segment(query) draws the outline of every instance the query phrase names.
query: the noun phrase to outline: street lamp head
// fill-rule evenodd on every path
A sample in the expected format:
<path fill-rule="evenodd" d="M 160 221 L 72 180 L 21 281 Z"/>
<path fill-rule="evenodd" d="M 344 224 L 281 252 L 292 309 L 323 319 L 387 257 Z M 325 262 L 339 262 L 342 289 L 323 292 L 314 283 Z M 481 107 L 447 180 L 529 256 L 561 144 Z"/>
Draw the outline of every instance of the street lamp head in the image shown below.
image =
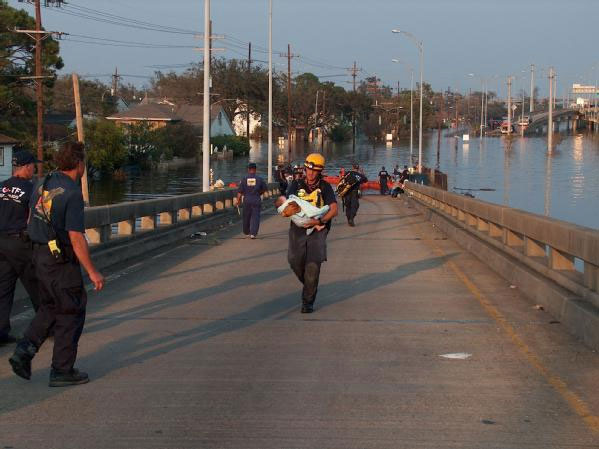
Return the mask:
<path fill-rule="evenodd" d="M 393 60 L 392 58 L 392 62 L 396 63 L 400 63 L 401 61 L 398 59 L 394 58 Z"/>
<path fill-rule="evenodd" d="M 402 32 L 402 31 L 398 29 L 394 29 L 393 28 L 392 33 L 396 33 L 397 34 Z"/>

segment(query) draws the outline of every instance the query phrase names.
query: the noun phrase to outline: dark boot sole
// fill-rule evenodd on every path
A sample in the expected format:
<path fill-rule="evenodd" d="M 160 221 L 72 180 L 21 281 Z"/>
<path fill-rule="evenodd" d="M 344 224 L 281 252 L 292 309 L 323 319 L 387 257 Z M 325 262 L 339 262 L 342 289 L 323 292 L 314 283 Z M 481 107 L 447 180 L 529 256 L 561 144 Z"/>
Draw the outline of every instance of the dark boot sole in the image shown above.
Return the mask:
<path fill-rule="evenodd" d="M 64 387 L 78 385 L 85 384 L 89 382 L 89 378 L 85 379 L 76 381 L 50 381 L 49 383 L 49 387 Z"/>
<path fill-rule="evenodd" d="M 31 377 L 31 373 L 26 370 L 19 361 L 15 360 L 11 357 L 9 360 L 9 362 L 11 366 L 14 373 L 15 374 L 20 377 L 29 381 Z"/>

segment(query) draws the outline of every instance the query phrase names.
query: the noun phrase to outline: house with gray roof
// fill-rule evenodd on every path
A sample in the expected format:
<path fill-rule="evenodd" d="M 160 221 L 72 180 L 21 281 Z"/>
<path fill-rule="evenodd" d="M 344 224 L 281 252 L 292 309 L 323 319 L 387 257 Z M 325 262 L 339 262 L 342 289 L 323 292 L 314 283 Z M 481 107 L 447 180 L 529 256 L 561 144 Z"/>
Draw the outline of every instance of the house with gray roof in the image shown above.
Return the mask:
<path fill-rule="evenodd" d="M 141 103 L 132 107 L 125 111 L 114 114 L 106 118 L 120 125 L 132 125 L 145 122 L 150 124 L 152 129 L 157 129 L 172 124 L 180 122 L 188 123 L 198 130 L 198 136 L 202 136 L 203 120 L 203 107 L 200 105 L 176 105 L 166 102 L 159 103 Z M 231 121 L 221 105 L 216 104 L 211 106 L 211 127 L 210 131 L 212 136 L 225 135 L 236 135 Z"/>

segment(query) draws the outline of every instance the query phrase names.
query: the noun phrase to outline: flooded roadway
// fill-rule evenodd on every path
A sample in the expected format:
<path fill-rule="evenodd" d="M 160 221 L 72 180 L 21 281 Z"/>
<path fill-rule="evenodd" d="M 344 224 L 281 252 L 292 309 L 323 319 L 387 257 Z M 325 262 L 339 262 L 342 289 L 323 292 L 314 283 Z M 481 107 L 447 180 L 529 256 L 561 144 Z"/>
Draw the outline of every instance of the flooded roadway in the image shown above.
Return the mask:
<path fill-rule="evenodd" d="M 449 190 L 461 193 L 470 192 L 479 199 L 518 208 L 594 228 L 599 228 L 599 134 L 558 135 L 553 151 L 547 151 L 546 137 L 516 137 L 511 140 L 496 137 L 480 139 L 476 138 L 467 143 L 453 137 L 443 136 L 438 147 L 436 132 L 424 137 L 423 165 L 439 168 L 448 175 Z M 201 190 L 201 164 L 164 171 L 132 174 L 124 182 L 105 179 L 94 182 L 91 188 L 92 205 L 98 205 L 158 196 L 191 193 Z M 357 142 L 355 149 L 350 143 L 324 145 L 329 173 L 336 173 L 340 167 L 347 167 L 356 160 L 372 178 L 384 165 L 390 172 L 397 163 L 401 166 L 410 162 L 409 139 L 398 143 L 373 145 L 367 141 Z M 230 161 L 213 161 L 214 177 L 229 182 L 238 180 L 245 172 L 247 158 L 238 158 Z M 290 151 L 285 147 L 274 146 L 275 164 L 290 160 L 299 162 L 313 148 L 308 144 L 299 144 Z M 249 158 L 258 164 L 259 172 L 265 176 L 267 169 L 267 144 L 254 142 Z M 418 155 L 417 137 L 414 142 L 413 157 Z"/>

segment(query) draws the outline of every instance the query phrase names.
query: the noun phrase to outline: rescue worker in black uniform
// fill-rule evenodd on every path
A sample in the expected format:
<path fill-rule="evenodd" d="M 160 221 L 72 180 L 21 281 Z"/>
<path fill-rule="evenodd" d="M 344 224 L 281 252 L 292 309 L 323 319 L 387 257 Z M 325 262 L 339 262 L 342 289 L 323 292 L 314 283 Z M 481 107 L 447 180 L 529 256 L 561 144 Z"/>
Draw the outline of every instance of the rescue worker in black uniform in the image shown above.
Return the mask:
<path fill-rule="evenodd" d="M 29 214 L 30 201 L 33 190 L 32 180 L 36 163 L 40 162 L 27 151 L 18 151 L 12 157 L 13 176 L 7 180 L 0 183 L 0 345 L 16 342 L 16 338 L 10 335 L 10 315 L 13 303 L 17 279 L 20 279 L 28 294 L 35 310 L 38 310 L 39 302 L 38 284 L 32 264 L 32 246 L 26 230 Z"/>
<path fill-rule="evenodd" d="M 256 176 L 256 172 L 257 168 L 255 163 L 248 164 L 248 175 L 242 179 L 239 185 L 237 196 L 237 205 L 241 204 L 241 199 L 243 195 L 243 230 L 244 234 L 254 240 L 258 234 L 260 223 L 261 205 L 262 201 L 261 198 L 263 193 L 267 190 L 267 186 L 261 177 Z"/>
<path fill-rule="evenodd" d="M 313 219 L 302 228 L 291 222 L 289 233 L 288 262 L 299 280 L 303 284 L 301 313 L 312 313 L 317 293 L 321 264 L 327 260 L 326 247 L 326 239 L 331 227 L 331 221 L 338 213 L 337 203 L 334 191 L 330 184 L 322 179 L 322 174 L 325 164 L 325 158 L 320 154 L 314 153 L 307 156 L 305 163 L 305 178 L 292 181 L 286 195 L 295 195 L 309 202 L 317 207 L 329 206 L 330 210 L 320 219 Z M 306 228 L 315 228 L 311 234 L 307 235 Z"/>
<path fill-rule="evenodd" d="M 285 167 L 286 166 L 281 165 L 277 167 L 277 171 L 276 169 L 275 177 L 277 180 L 279 184 L 280 195 L 285 195 L 285 193 L 288 187 L 287 175 L 287 171 Z"/>
<path fill-rule="evenodd" d="M 358 164 L 353 164 L 352 169 L 346 176 L 352 176 L 356 181 L 349 190 L 343 197 L 343 203 L 349 226 L 354 227 L 355 225 L 354 219 L 359 208 L 359 192 L 361 184 L 366 183 L 368 180 L 366 176 L 359 171 L 360 169 Z"/>
<path fill-rule="evenodd" d="M 39 282 L 41 304 L 29 327 L 9 360 L 16 375 L 26 379 L 31 378 L 31 361 L 48 336 L 50 328 L 54 329 L 54 345 L 49 386 L 57 387 L 87 383 L 89 379 L 87 374 L 74 368 L 78 344 L 85 321 L 87 298 L 80 265 L 84 267 L 96 291 L 103 289 L 104 279 L 92 263 L 84 233 L 84 203 L 80 186 L 78 182 L 83 175 L 85 166 L 83 144 L 68 142 L 60 149 L 54 158 L 59 171 L 50 173 L 40 181 L 31 198 L 31 213 L 28 228 L 29 235 L 33 243 L 33 261 Z"/>
<path fill-rule="evenodd" d="M 386 170 L 384 165 L 378 175 L 379 176 L 380 190 L 380 194 L 383 195 L 387 194 L 388 188 L 388 180 L 390 176 L 388 172 Z"/>
<path fill-rule="evenodd" d="M 409 177 L 409 172 L 407 164 L 406 166 L 405 164 L 402 173 L 401 171 L 399 182 L 403 184 Z"/>

